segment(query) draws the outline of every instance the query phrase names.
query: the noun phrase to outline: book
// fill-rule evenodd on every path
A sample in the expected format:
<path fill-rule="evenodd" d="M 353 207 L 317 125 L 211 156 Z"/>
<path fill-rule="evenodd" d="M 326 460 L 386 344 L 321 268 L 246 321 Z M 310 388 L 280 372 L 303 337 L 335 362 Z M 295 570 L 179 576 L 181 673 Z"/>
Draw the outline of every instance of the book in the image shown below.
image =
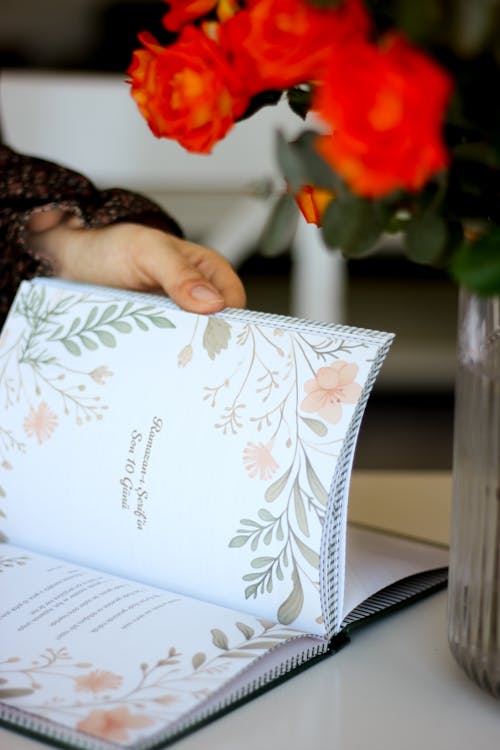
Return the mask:
<path fill-rule="evenodd" d="M 352 628 L 445 584 L 447 552 L 438 547 L 347 524 L 348 491 L 356 441 L 367 399 L 393 338 L 388 333 L 239 310 L 204 317 L 183 311 L 164 297 L 48 279 L 22 283 L 0 334 L 0 723 L 62 746 L 103 750 L 119 747 L 143 750 L 167 744 L 336 651 L 347 642 Z"/>

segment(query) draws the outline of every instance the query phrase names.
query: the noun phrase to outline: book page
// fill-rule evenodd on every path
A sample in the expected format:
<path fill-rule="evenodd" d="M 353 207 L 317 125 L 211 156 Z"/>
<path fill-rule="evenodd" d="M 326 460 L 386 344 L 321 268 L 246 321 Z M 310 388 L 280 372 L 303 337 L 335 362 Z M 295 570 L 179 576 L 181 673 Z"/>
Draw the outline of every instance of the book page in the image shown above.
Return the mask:
<path fill-rule="evenodd" d="M 332 485 L 342 449 L 354 450 L 353 435 L 391 335 L 236 310 L 207 318 L 181 311 L 164 298 L 41 279 L 21 286 L 0 340 L 0 372 L 1 424 L 4 450 L 0 467 L 0 484 L 2 488 L 0 529 L 14 543 L 278 621 L 321 635 L 324 631 L 321 592 L 327 567 L 336 580 L 342 581 L 342 537 L 332 545 L 321 542 L 324 532 L 344 528 L 346 495 Z M 343 460 L 339 483 L 348 482 L 348 461 Z"/>
<path fill-rule="evenodd" d="M 446 567 L 448 563 L 448 549 L 434 545 L 421 543 L 397 536 L 350 525 L 347 534 L 347 549 L 346 572 L 343 617 L 347 616 L 353 609 L 371 596 L 387 586 L 414 574 L 437 568 Z"/>
<path fill-rule="evenodd" d="M 101 739 L 127 745 L 163 731 L 211 700 L 237 675 L 245 685 L 245 672 L 264 655 L 302 634 L 294 629 L 168 592 L 34 553 L 3 543 L 0 547 L 0 718 L 9 718 L 13 709 Z M 265 673 L 265 661 L 259 673 Z"/>

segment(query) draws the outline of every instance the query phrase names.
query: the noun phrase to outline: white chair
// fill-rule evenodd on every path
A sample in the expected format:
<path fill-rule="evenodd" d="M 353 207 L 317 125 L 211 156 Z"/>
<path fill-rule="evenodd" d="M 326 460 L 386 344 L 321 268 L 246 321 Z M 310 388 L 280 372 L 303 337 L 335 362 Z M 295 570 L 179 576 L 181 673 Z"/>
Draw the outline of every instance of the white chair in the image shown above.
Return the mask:
<path fill-rule="evenodd" d="M 302 124 L 285 103 L 265 108 L 248 120 L 237 124 L 225 139 L 218 144 L 210 156 L 190 154 L 173 141 L 155 138 L 139 113 L 124 79 L 120 75 L 8 70 L 2 72 L 0 82 L 2 125 L 6 142 L 19 151 L 55 161 L 85 174 L 101 187 L 118 186 L 136 190 L 155 199 L 179 220 L 189 236 L 217 249 L 237 268 L 254 246 L 270 211 L 270 203 L 261 196 L 262 185 L 271 186 L 271 191 L 278 191 L 283 184 L 274 157 L 275 131 L 279 128 L 289 137 L 300 131 Z M 343 321 L 344 281 L 344 264 L 339 254 L 326 251 L 317 228 L 301 221 L 293 244 L 292 315 L 331 321 Z"/>

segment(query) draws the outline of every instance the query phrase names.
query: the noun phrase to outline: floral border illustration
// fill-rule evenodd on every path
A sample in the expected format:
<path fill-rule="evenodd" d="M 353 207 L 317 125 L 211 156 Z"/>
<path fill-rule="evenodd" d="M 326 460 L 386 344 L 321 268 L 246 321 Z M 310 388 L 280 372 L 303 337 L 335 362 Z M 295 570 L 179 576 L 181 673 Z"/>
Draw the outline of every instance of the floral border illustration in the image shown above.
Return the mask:
<path fill-rule="evenodd" d="M 249 547 L 255 555 L 251 561 L 251 570 L 243 576 L 245 598 L 253 598 L 271 593 L 277 582 L 288 582 L 288 593 L 279 606 L 276 615 L 278 622 L 288 625 L 296 620 L 303 608 L 305 584 L 319 590 L 319 551 L 309 546 L 310 528 L 313 523 L 324 523 L 329 488 L 324 487 L 315 468 L 317 455 L 324 454 L 336 459 L 343 440 L 343 433 L 335 429 L 342 419 L 343 411 L 356 403 L 363 389 L 355 380 L 359 368 L 352 359 L 354 349 L 367 349 L 366 343 L 350 343 L 341 337 L 336 339 L 247 323 L 235 337 L 244 356 L 240 364 L 217 384 L 204 387 L 203 399 L 220 414 L 214 426 L 226 436 L 235 437 L 248 425 L 256 427 L 263 439 L 258 442 L 246 442 L 242 454 L 242 462 L 249 478 L 267 482 L 262 494 L 265 505 L 258 510 L 256 517 L 241 518 L 238 530 L 228 543 L 231 548 Z M 205 325 L 201 344 L 212 360 L 226 349 L 234 333 L 232 325 L 223 319 L 212 319 Z M 190 341 L 179 352 L 178 365 L 185 368 L 192 361 L 195 351 L 193 344 L 201 326 L 198 319 Z M 285 467 L 280 467 L 273 453 L 274 445 L 285 446 L 289 461 Z M 257 398 L 264 408 L 258 413 L 248 414 L 247 402 Z M 312 377 L 304 383 L 299 383 L 299 374 L 305 364 Z M 279 552 L 271 554 L 267 551 L 272 543 L 278 544 Z M 268 361 L 276 362 L 276 354 L 280 365 L 269 365 Z"/>
<path fill-rule="evenodd" d="M 113 374 L 106 364 L 102 364 L 89 371 L 77 368 L 78 361 L 84 352 L 94 352 L 103 348 L 111 349 L 118 346 L 119 337 L 135 330 L 146 332 L 152 327 L 171 328 L 175 326 L 162 310 L 152 305 L 113 301 L 87 294 L 70 294 L 48 295 L 44 286 L 29 286 L 17 296 L 11 318 L 22 317 L 25 323 L 20 334 L 12 333 L 7 322 L 0 339 L 0 403 L 3 413 L 22 403 L 26 411 L 24 419 L 17 433 L 0 424 L 0 467 L 7 472 L 12 469 L 13 454 L 27 452 L 27 440 L 35 439 L 39 446 L 49 439 L 64 418 L 73 417 L 78 425 L 103 418 L 108 408 L 95 388 L 103 387 Z M 6 498 L 4 489 L 0 484 L 0 499 Z M 0 506 L 0 518 L 7 514 Z M 19 430 L 25 432 L 21 438 Z"/>
<path fill-rule="evenodd" d="M 219 653 L 209 658 L 205 652 L 199 651 L 190 655 L 182 653 L 173 645 L 153 664 L 141 663 L 137 665 L 137 678 L 134 686 L 125 687 L 122 675 L 89 662 L 73 660 L 67 648 L 47 649 L 28 664 L 17 656 L 12 656 L 0 663 L 0 700 L 15 704 L 24 710 L 67 724 L 91 735 L 122 744 L 130 742 L 130 735 L 142 729 L 159 729 L 169 721 L 174 721 L 187 711 L 209 697 L 230 677 L 231 663 L 236 660 L 249 663 L 267 651 L 296 636 L 297 631 L 279 626 L 263 619 L 257 619 L 260 629 L 240 621 L 234 623 L 242 638 L 232 644 L 225 632 L 218 628 L 211 629 L 212 643 Z M 44 688 L 55 677 L 62 678 L 68 686 L 60 695 L 38 703 L 25 700 Z"/>

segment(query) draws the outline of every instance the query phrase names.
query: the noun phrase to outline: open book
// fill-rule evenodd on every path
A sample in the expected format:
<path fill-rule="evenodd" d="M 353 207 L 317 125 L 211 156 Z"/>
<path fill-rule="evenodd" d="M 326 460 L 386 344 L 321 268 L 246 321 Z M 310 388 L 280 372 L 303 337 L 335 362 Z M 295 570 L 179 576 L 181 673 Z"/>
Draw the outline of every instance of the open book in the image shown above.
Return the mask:
<path fill-rule="evenodd" d="M 236 310 L 206 317 L 181 311 L 166 298 L 41 279 L 21 284 L 0 338 L 0 721 L 60 744 L 84 748 L 152 748 L 178 737 L 338 648 L 352 625 L 443 584 L 447 554 L 441 549 L 358 528 L 347 529 L 348 487 L 356 439 L 365 404 L 392 338 L 391 334 Z"/>

